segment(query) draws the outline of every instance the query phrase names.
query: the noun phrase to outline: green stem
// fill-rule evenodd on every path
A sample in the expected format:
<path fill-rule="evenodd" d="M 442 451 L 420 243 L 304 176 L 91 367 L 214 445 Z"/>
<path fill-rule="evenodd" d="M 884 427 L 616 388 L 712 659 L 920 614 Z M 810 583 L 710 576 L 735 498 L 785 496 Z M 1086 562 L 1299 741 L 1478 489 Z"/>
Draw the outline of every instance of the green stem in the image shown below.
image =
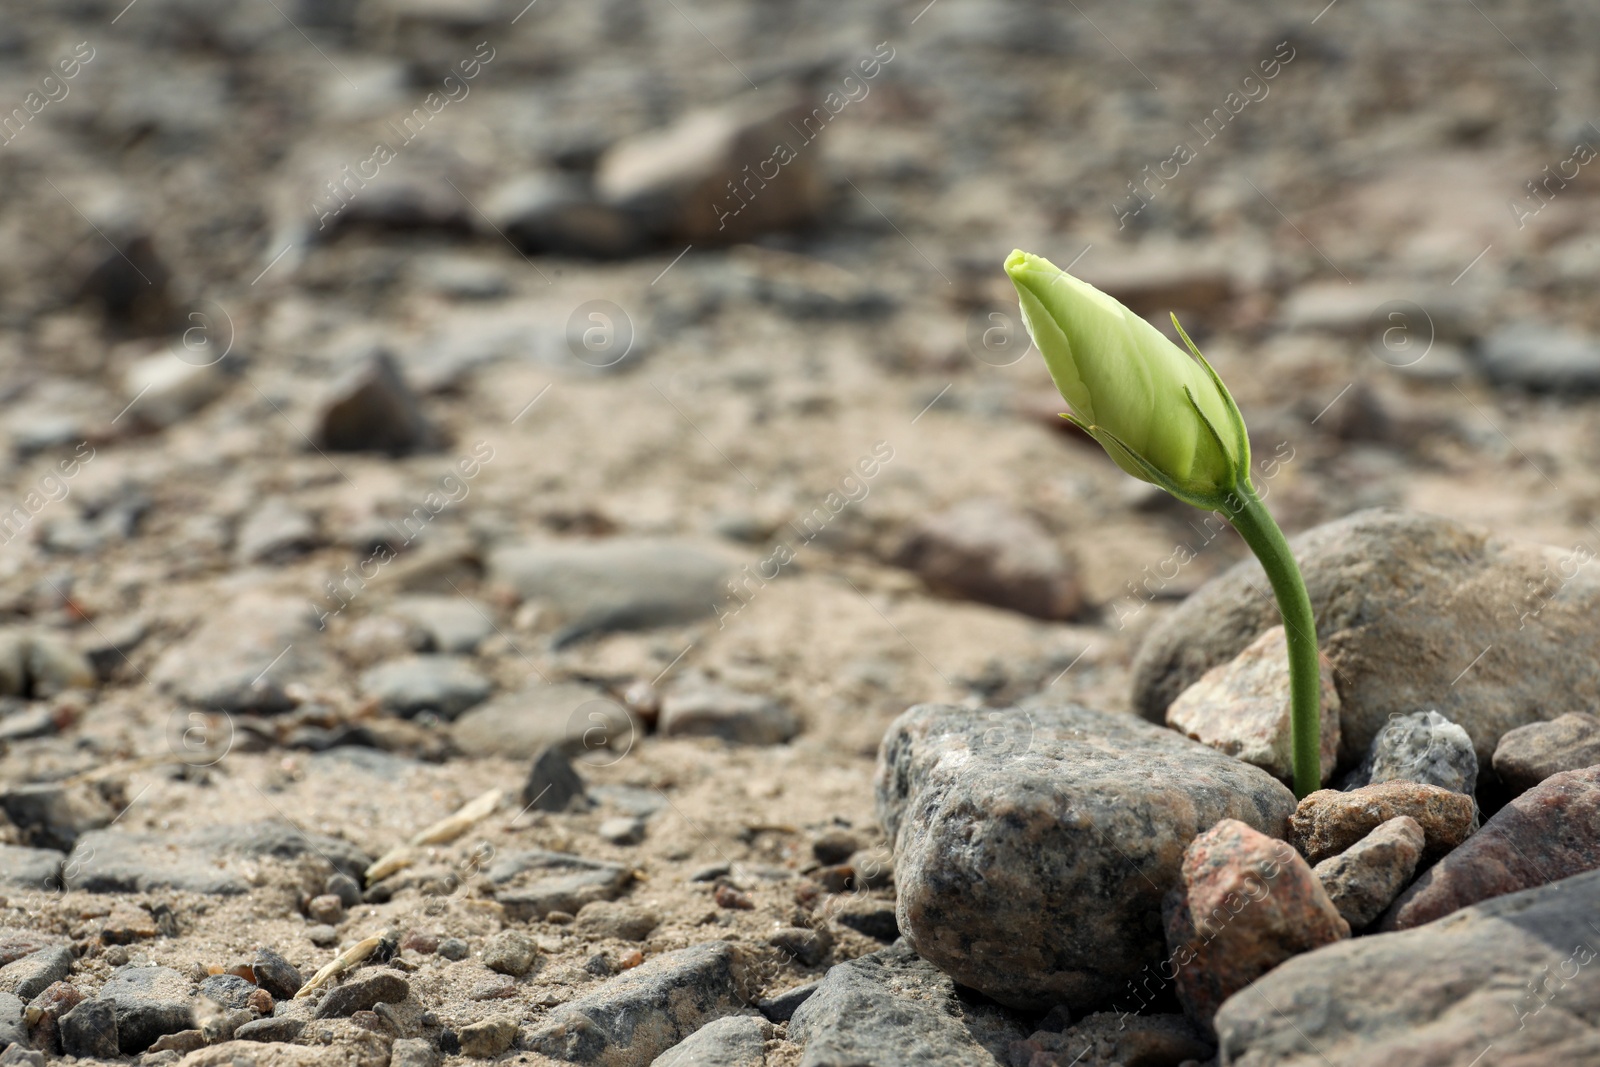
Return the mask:
<path fill-rule="evenodd" d="M 1299 799 L 1320 788 L 1320 672 L 1315 620 L 1307 589 L 1286 539 L 1246 477 L 1236 491 L 1237 495 L 1223 511 L 1260 561 L 1273 588 L 1285 627 L 1290 671 L 1292 745 L 1295 794 Z"/>

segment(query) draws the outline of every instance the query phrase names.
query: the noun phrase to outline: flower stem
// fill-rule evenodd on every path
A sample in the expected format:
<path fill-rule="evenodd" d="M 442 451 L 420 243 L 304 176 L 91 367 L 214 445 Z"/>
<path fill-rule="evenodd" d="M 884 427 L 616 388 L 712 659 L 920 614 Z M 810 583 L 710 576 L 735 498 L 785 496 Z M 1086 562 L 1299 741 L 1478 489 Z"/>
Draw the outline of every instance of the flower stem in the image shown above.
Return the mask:
<path fill-rule="evenodd" d="M 1290 671 L 1292 762 L 1295 794 L 1299 799 L 1320 788 L 1320 672 L 1315 620 L 1307 589 L 1286 539 L 1246 477 L 1223 511 L 1260 561 L 1273 588 L 1285 628 Z"/>

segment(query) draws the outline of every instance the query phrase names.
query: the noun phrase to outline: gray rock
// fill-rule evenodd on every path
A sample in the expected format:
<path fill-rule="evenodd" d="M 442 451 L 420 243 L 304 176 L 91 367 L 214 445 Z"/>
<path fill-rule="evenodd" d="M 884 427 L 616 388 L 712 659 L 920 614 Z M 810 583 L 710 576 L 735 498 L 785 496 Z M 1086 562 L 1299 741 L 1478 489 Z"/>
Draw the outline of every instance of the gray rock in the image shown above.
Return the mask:
<path fill-rule="evenodd" d="M 117 1011 L 114 1005 L 105 1000 L 87 1000 L 74 1007 L 57 1021 L 58 1034 L 64 1054 L 82 1058 L 113 1059 L 120 1055 L 121 1049 Z"/>
<path fill-rule="evenodd" d="M 11 993 L 25 1001 L 31 1000 L 55 982 L 66 980 L 75 961 L 71 950 L 63 945 L 48 945 L 0 967 L 0 992 Z"/>
<path fill-rule="evenodd" d="M 1471 795 L 1476 789 L 1478 762 L 1471 739 L 1463 729 L 1434 710 L 1394 716 L 1383 727 L 1373 741 L 1367 757 L 1348 785 L 1354 787 L 1383 781 L 1402 780 L 1423 783 Z"/>
<path fill-rule="evenodd" d="M 1114 997 L 1141 968 L 1161 961 L 1165 947 L 1157 916 L 1163 894 L 1176 883 L 1185 847 L 1201 832 L 1227 817 L 1281 838 L 1296 804 L 1289 790 L 1264 772 L 1140 719 L 1068 705 L 1014 709 L 1015 729 L 1004 731 L 962 706 L 920 705 L 903 714 L 888 730 L 880 750 L 876 775 L 877 811 L 894 846 L 899 926 L 917 952 L 960 982 L 1014 1007 L 1045 1008 L 1064 1002 L 1083 1009 Z"/>
<path fill-rule="evenodd" d="M 826 927 L 811 928 L 791 926 L 780 928 L 768 936 L 767 943 L 805 967 L 813 967 L 822 963 L 828 956 L 833 944 L 833 937 Z"/>
<path fill-rule="evenodd" d="M 198 993 L 228 1008 L 239 1009 L 248 1007 L 251 995 L 258 988 L 255 984 L 238 975 L 226 973 L 206 976 L 199 984 Z"/>
<path fill-rule="evenodd" d="M 215 613 L 204 617 L 192 632 L 159 657 L 150 679 L 174 693 L 186 703 L 210 711 L 272 713 L 287 710 L 295 705 L 285 692 L 286 684 L 311 680 L 330 666 L 330 660 L 319 639 L 315 613 L 306 599 L 251 593 L 226 598 Z"/>
<path fill-rule="evenodd" d="M 457 961 L 465 958 L 470 952 L 467 942 L 462 939 L 453 937 L 448 937 L 440 940 L 436 954 L 447 960 Z"/>
<path fill-rule="evenodd" d="M 603 820 L 597 829 L 598 836 L 612 845 L 625 846 L 637 844 L 644 840 L 646 825 L 645 820 L 632 816 L 618 816 Z"/>
<path fill-rule="evenodd" d="M 115 830 L 96 831 L 83 835 L 63 867 L 63 881 L 67 888 L 99 892 L 145 892 L 157 889 L 176 889 L 207 894 L 237 894 L 247 892 L 250 884 L 236 870 L 237 860 L 269 857 L 286 861 L 308 856 L 326 860 L 346 874 L 362 875 L 373 859 L 348 842 L 325 835 L 303 832 L 290 824 L 269 820 L 255 823 L 211 826 L 179 836 L 119 832 Z"/>
<path fill-rule="evenodd" d="M 958 999 L 951 979 L 902 943 L 830 968 L 817 990 L 794 1011 L 788 1030 L 790 1040 L 803 1045 L 802 1067 L 877 1067 L 913 1063 L 937 1067 L 990 1067 L 1007 1062 L 1005 1051 L 1011 1042 L 1025 1035 L 996 1008 L 969 1005 Z"/>
<path fill-rule="evenodd" d="M 400 1004 L 411 994 L 409 984 L 394 971 L 374 970 L 362 973 L 326 993 L 317 1004 L 315 1015 L 317 1019 L 344 1018 L 360 1011 L 370 1010 L 379 1003 Z"/>
<path fill-rule="evenodd" d="M 1393 509 L 1372 509 L 1314 528 L 1291 541 L 1317 612 L 1319 641 L 1333 668 L 1341 702 L 1341 765 L 1357 764 L 1391 716 L 1431 705 L 1471 736 L 1481 767 L 1505 732 L 1572 707 L 1585 707 L 1600 686 L 1600 661 L 1570 651 L 1600 637 L 1600 569 L 1581 568 L 1554 593 L 1554 578 L 1574 570 L 1564 550 L 1504 540 L 1481 528 Z M 1206 670 L 1233 657 L 1263 631 L 1281 621 L 1259 564 L 1247 559 L 1211 581 L 1153 627 L 1134 661 L 1133 706 L 1146 717 L 1160 722 L 1172 700 Z"/>
<path fill-rule="evenodd" d="M 461 1054 L 470 1058 L 491 1059 L 508 1050 L 517 1039 L 519 1028 L 516 1017 L 500 1014 L 478 1022 L 462 1027 L 458 1033 Z"/>
<path fill-rule="evenodd" d="M 263 946 L 258 949 L 252 962 L 257 985 L 268 992 L 276 1000 L 287 1000 L 293 997 L 303 985 L 304 981 L 299 971 L 279 953 L 270 947 Z"/>
<path fill-rule="evenodd" d="M 676 688 L 662 699 L 658 729 L 664 736 L 709 736 L 737 743 L 760 745 L 782 744 L 799 732 L 799 723 L 791 711 L 770 697 L 740 691 L 718 684 L 697 679 Z"/>
<path fill-rule="evenodd" d="M 71 850 L 81 835 L 108 825 L 114 814 L 99 794 L 87 786 L 58 783 L 37 783 L 13 786 L 0 793 L 0 809 L 32 845 L 51 850 Z"/>
<path fill-rule="evenodd" d="M 294 1042 L 305 1028 L 305 1020 L 291 1017 L 267 1017 L 244 1023 L 234 1030 L 233 1039 L 263 1042 Z"/>
<path fill-rule="evenodd" d="M 24 1020 L 25 1002 L 11 993 L 0 993 L 0 1050 L 12 1044 L 27 1046 L 30 1042 Z"/>
<path fill-rule="evenodd" d="M 849 894 L 830 899 L 825 913 L 827 918 L 868 937 L 890 944 L 899 938 L 900 932 L 893 902 L 874 899 L 853 894 Z"/>
<path fill-rule="evenodd" d="M 340 871 L 329 876 L 324 885 L 325 894 L 337 897 L 343 907 L 351 909 L 362 902 L 361 884 L 353 877 Z"/>
<path fill-rule="evenodd" d="M 114 1007 L 119 1046 L 124 1054 L 142 1053 L 161 1036 L 194 1028 L 192 984 L 177 971 L 161 966 L 126 966 L 115 971 L 99 990 L 98 1000 Z"/>
<path fill-rule="evenodd" d="M 284 563 L 310 551 L 317 543 L 317 525 L 308 513 L 276 496 L 262 502 L 242 518 L 237 532 L 235 549 L 238 559 L 244 563 Z"/>
<path fill-rule="evenodd" d="M 1600 968 L 1582 965 L 1594 956 L 1594 901 L 1600 898 L 1600 872 L 1591 872 L 1464 909 L 1448 919 L 1398 933 L 1352 939 L 1292 959 L 1226 1001 L 1216 1016 L 1221 1061 L 1233 1067 L 1326 1067 L 1330 1064 L 1505 1062 L 1535 1064 L 1588 1063 L 1600 1049 L 1592 1027 L 1579 1022 L 1600 1014 Z"/>
<path fill-rule="evenodd" d="M 36 631 L 27 638 L 26 649 L 27 692 L 37 699 L 49 698 L 71 689 L 93 689 L 97 683 L 97 676 L 87 656 L 56 634 Z"/>
<path fill-rule="evenodd" d="M 637 249 L 644 237 L 631 215 L 599 200 L 583 183 L 565 174 L 525 174 L 490 192 L 483 204 L 485 216 L 524 253 L 608 258 L 626 255 Z"/>
<path fill-rule="evenodd" d="M 1600 341 L 1590 335 L 1526 320 L 1509 325 L 1485 337 L 1478 351 L 1478 357 L 1486 376 L 1497 384 L 1518 386 L 1535 391 L 1578 393 L 1600 390 Z"/>
<path fill-rule="evenodd" d="M 759 1015 L 734 1015 L 711 1021 L 653 1061 L 652 1067 L 764 1067 L 766 1042 L 771 1033 L 771 1025 Z"/>
<path fill-rule="evenodd" d="M 605 901 L 596 901 L 585 905 L 576 916 L 575 930 L 586 938 L 644 941 L 661 923 L 661 916 L 652 909 L 637 905 Z"/>
<path fill-rule="evenodd" d="M 1343 852 L 1318 863 L 1313 870 L 1336 908 L 1354 931 L 1364 929 L 1383 913 L 1410 881 L 1421 858 L 1426 837 L 1421 825 L 1408 816 L 1399 816 L 1383 823 Z"/>
<path fill-rule="evenodd" d="M 545 544 L 502 548 L 490 555 L 489 577 L 526 598 L 549 606 L 565 623 L 552 640 L 558 647 L 591 635 L 611 631 L 644 629 L 690 621 L 711 615 L 722 598 L 721 582 L 728 569 L 722 558 L 696 546 L 669 540 L 619 538 L 591 543 Z"/>
<path fill-rule="evenodd" d="M 45 1067 L 46 1059 L 43 1052 L 26 1049 L 21 1043 L 14 1043 L 0 1051 L 0 1067 Z"/>
<path fill-rule="evenodd" d="M 330 451 L 364 452 L 374 451 L 396 456 L 426 448 L 435 436 L 391 354 L 379 348 L 371 352 L 329 388 L 327 395 L 320 400 L 314 435 L 319 446 Z"/>
<path fill-rule="evenodd" d="M 736 1012 L 750 1000 L 746 964 L 737 947 L 725 941 L 715 941 L 659 955 L 611 980 L 595 991 L 553 1009 L 545 1021 L 524 1040 L 526 1049 L 566 1062 L 604 1065 L 608 1067 L 643 1067 L 707 1022 Z"/>
<path fill-rule="evenodd" d="M 1568 713 L 1548 722 L 1534 723 L 1511 730 L 1502 736 L 1493 756 L 1493 768 L 1507 787 L 1515 793 L 1522 793 L 1555 774 L 1600 764 L 1600 718 L 1584 713 Z"/>
<path fill-rule="evenodd" d="M 58 850 L 30 848 L 10 845 L 0 845 L 0 888 L 18 890 L 39 890 L 46 891 L 59 888 L 61 868 L 66 854 Z"/>
<path fill-rule="evenodd" d="M 1283 781 L 1293 781 L 1292 733 L 1287 640 L 1282 625 L 1266 630 L 1234 658 L 1210 669 L 1176 698 L 1166 711 L 1166 724 L 1195 740 L 1259 767 Z M 1330 780 L 1336 768 L 1340 736 L 1339 701 L 1330 665 L 1321 657 L 1320 762 L 1322 783 Z"/>
<path fill-rule="evenodd" d="M 467 658 L 441 655 L 417 655 L 382 664 L 363 673 L 360 683 L 363 693 L 377 699 L 384 710 L 409 718 L 424 712 L 430 712 L 451 720 L 488 698 L 493 688 L 492 682 L 477 671 Z"/>
<path fill-rule="evenodd" d="M 575 801 L 585 800 L 585 783 L 574 769 L 570 759 L 561 746 L 551 745 L 536 757 L 523 787 L 521 797 L 525 807 L 546 811 L 564 811 Z"/>
<path fill-rule="evenodd" d="M 923 520 L 898 551 L 893 562 L 917 573 L 931 589 L 944 595 L 979 601 L 1052 621 L 1074 619 L 1082 612 L 1085 602 L 1076 567 L 1036 521 L 996 499 L 970 500 Z"/>
<path fill-rule="evenodd" d="M 439 1067 L 441 1060 L 439 1051 L 432 1042 L 422 1038 L 401 1038 L 394 1042 L 390 1050 L 390 1067 Z"/>
<path fill-rule="evenodd" d="M 495 888 L 495 898 L 505 909 L 508 916 L 519 921 L 542 919 L 553 910 L 575 915 L 589 902 L 614 900 L 624 892 L 633 879 L 632 870 L 621 865 L 584 860 L 579 857 L 555 853 L 523 853 L 498 862 L 489 870 L 490 878 L 494 883 L 511 882 L 524 870 L 562 871 L 507 888 Z M 516 863 L 527 865 L 515 870 Z"/>
<path fill-rule="evenodd" d="M 642 731 L 632 713 L 597 687 L 567 682 L 548 684 L 540 682 L 519 691 L 501 695 L 464 713 L 451 727 L 451 741 L 464 753 L 471 756 L 497 755 L 512 758 L 532 758 L 548 746 L 559 745 L 573 753 L 609 749 L 614 753 L 626 753 Z"/>
<path fill-rule="evenodd" d="M 532 969 L 538 955 L 537 944 L 526 934 L 517 930 L 504 930 L 492 936 L 484 946 L 482 957 L 484 965 L 492 970 L 515 977 L 525 976 Z"/>
<path fill-rule="evenodd" d="M 759 1001 L 757 1007 L 764 1017 L 774 1023 L 789 1021 L 797 1009 L 816 992 L 821 983 L 817 981 L 804 984 Z"/>
<path fill-rule="evenodd" d="M 418 625 L 429 635 L 436 651 L 448 654 L 472 654 L 483 640 L 496 631 L 493 617 L 483 605 L 461 596 L 415 594 L 397 599 L 390 607 L 390 613 Z"/>
<path fill-rule="evenodd" d="M 787 94 L 750 94 L 729 105 L 689 113 L 668 127 L 624 138 L 605 151 L 596 164 L 595 187 L 602 201 L 629 214 L 652 239 L 708 245 L 745 241 L 763 233 L 806 226 L 819 217 L 826 204 L 828 189 L 814 151 L 806 151 L 803 123 L 818 124 L 809 107 Z M 756 178 L 760 191 L 746 184 L 744 198 L 729 191 L 774 157 L 775 145 L 788 144 L 788 160 L 771 179 Z"/>

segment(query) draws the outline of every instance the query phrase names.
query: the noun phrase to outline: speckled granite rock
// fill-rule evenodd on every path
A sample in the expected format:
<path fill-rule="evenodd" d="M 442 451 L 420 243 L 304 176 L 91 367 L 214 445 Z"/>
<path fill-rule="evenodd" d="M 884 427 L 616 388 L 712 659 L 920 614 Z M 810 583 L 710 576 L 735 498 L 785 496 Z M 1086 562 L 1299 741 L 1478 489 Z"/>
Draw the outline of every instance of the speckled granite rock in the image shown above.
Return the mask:
<path fill-rule="evenodd" d="M 1475 835 L 1429 870 L 1399 899 L 1381 923 L 1384 930 L 1405 929 L 1432 921 L 1461 908 L 1497 896 L 1539 886 L 1600 867 L 1600 766 L 1554 775 L 1502 808 Z"/>
<path fill-rule="evenodd" d="M 1600 872 L 1590 872 L 1540 888 L 1498 898 L 1410 931 L 1351 939 L 1289 960 L 1225 1002 L 1216 1017 L 1222 1062 L 1234 1067 L 1363 1067 L 1367 1065 L 1576 1064 L 1600 1061 L 1600 967 L 1582 964 L 1600 944 L 1594 905 L 1600 898 Z"/>
<path fill-rule="evenodd" d="M 1400 780 L 1432 785 L 1470 795 L 1476 788 L 1479 766 L 1472 742 L 1466 731 L 1437 712 L 1431 710 L 1394 716 L 1379 731 L 1362 763 L 1345 787 Z"/>
<path fill-rule="evenodd" d="M 1143 967 L 1161 960 L 1165 947 L 1159 914 L 1162 895 L 1177 882 L 1184 851 L 1194 837 L 1223 818 L 1236 818 L 1271 835 L 1285 834 L 1294 797 L 1267 773 L 1142 720 L 1069 705 L 1016 709 L 1017 729 L 997 740 L 994 723 L 961 707 L 922 704 L 904 713 L 890 728 L 880 750 L 876 780 L 878 812 L 894 848 L 898 924 L 917 952 L 959 981 L 1014 1007 L 1046 1008 L 1065 1001 L 1079 1010 L 1110 1000 Z"/>
<path fill-rule="evenodd" d="M 1421 857 L 1425 838 L 1421 826 L 1409 816 L 1400 816 L 1383 823 L 1346 850 L 1317 864 L 1313 870 L 1335 906 L 1353 930 L 1362 930 L 1380 916 L 1410 880 Z"/>
<path fill-rule="evenodd" d="M 831 968 L 817 989 L 794 1013 L 788 1028 L 789 1039 L 804 1046 L 801 1067 L 890 1067 L 911 1062 L 933 1067 L 997 1067 L 1010 1043 L 1023 1037 L 1020 1029 L 995 1008 L 968 1004 L 958 998 L 950 977 L 920 958 L 903 942 Z"/>
<path fill-rule="evenodd" d="M 1293 780 L 1293 764 L 1287 648 L 1284 628 L 1280 625 L 1263 632 L 1234 658 L 1212 668 L 1181 693 L 1166 710 L 1166 725 L 1197 741 L 1257 766 L 1283 781 Z M 1322 783 L 1331 780 L 1337 762 L 1340 732 L 1338 695 L 1327 659 L 1323 657 L 1321 678 L 1320 762 Z"/>
<path fill-rule="evenodd" d="M 1392 781 L 1371 785 L 1350 791 L 1320 790 L 1302 799 L 1290 820 L 1291 839 L 1312 865 L 1346 850 L 1382 823 L 1401 815 L 1411 816 L 1421 827 L 1425 836 L 1424 862 L 1432 862 L 1463 842 L 1472 831 L 1477 813 L 1472 797 L 1438 787 L 1403 781 Z"/>
<path fill-rule="evenodd" d="M 561 1061 L 612 1067 L 643 1067 L 707 1022 L 733 1013 L 751 1001 L 745 962 L 740 950 L 727 941 L 714 941 L 660 955 L 551 1012 L 523 1042 L 526 1049 Z"/>
<path fill-rule="evenodd" d="M 1506 785 L 1515 792 L 1523 792 L 1556 773 L 1584 768 L 1600 764 L 1600 718 L 1584 713 L 1570 713 L 1548 722 L 1530 724 L 1508 732 L 1501 739 L 1492 759 L 1494 769 Z"/>
<path fill-rule="evenodd" d="M 1582 568 L 1561 587 L 1559 598 L 1535 600 L 1539 613 L 1524 620 L 1531 588 L 1542 588 L 1567 552 L 1561 549 L 1505 540 L 1477 527 L 1434 516 L 1391 509 L 1371 509 L 1320 526 L 1291 539 L 1317 615 L 1319 640 L 1333 667 L 1341 699 L 1341 763 L 1355 765 L 1390 716 L 1432 706 L 1471 735 L 1480 763 L 1489 760 L 1500 737 L 1509 730 L 1574 707 L 1585 707 L 1600 687 L 1600 660 L 1572 650 L 1593 648 L 1600 639 L 1600 568 Z M 1259 563 L 1247 559 L 1201 588 L 1151 630 L 1134 663 L 1133 706 L 1146 717 L 1161 722 L 1170 703 L 1209 668 L 1234 657 L 1262 632 L 1280 621 Z"/>
<path fill-rule="evenodd" d="M 1182 863 L 1182 885 L 1169 896 L 1164 909 L 1176 994 L 1190 1019 L 1209 1036 L 1214 1013 L 1225 999 L 1290 957 L 1351 936 L 1350 929 L 1303 858 L 1289 844 L 1269 837 L 1236 820 L 1226 818 L 1190 843 Z"/>

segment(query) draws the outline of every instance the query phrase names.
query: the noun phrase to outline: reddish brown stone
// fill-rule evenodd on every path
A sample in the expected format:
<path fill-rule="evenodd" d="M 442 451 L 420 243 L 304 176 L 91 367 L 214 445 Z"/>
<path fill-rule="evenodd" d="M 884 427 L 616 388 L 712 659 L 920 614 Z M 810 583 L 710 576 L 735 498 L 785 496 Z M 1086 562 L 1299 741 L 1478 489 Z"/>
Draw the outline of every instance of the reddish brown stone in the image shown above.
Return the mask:
<path fill-rule="evenodd" d="M 1600 766 L 1556 774 L 1521 795 L 1493 816 L 1478 833 L 1432 868 L 1398 899 L 1380 924 L 1382 930 L 1401 930 L 1424 924 L 1481 901 L 1550 883 L 1600 867 Z"/>
<path fill-rule="evenodd" d="M 1533 723 L 1511 730 L 1502 736 L 1494 753 L 1493 767 L 1505 784 L 1515 793 L 1524 792 L 1557 773 L 1589 767 L 1600 763 L 1600 718 L 1584 713 L 1568 713 L 1548 722 Z"/>
<path fill-rule="evenodd" d="M 1290 820 L 1290 838 L 1313 865 L 1348 848 L 1383 823 L 1400 816 L 1410 816 L 1422 827 L 1425 837 L 1423 864 L 1434 861 L 1461 843 L 1472 832 L 1476 811 L 1472 797 L 1436 786 L 1398 780 L 1369 785 L 1352 791 L 1319 790 L 1302 799 Z"/>
<path fill-rule="evenodd" d="M 1213 1017 L 1224 1000 L 1292 956 L 1349 937 L 1350 930 L 1305 860 L 1284 842 L 1272 838 L 1235 819 L 1224 819 L 1190 843 L 1182 863 L 1182 887 L 1169 896 L 1165 908 L 1170 959 L 1167 967 L 1175 973 L 1175 991 L 1188 1016 L 1209 1035 Z"/>

